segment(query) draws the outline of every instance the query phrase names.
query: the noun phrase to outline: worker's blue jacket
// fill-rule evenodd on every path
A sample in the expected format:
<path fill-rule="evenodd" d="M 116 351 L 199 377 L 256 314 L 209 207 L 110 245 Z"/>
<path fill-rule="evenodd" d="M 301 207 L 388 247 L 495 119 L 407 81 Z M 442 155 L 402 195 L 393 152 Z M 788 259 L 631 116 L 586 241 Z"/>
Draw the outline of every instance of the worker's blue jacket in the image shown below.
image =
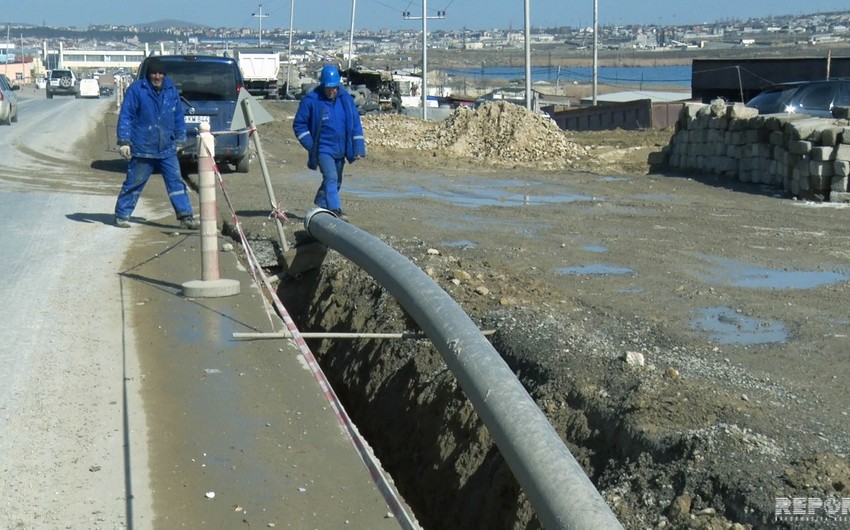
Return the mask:
<path fill-rule="evenodd" d="M 157 93 L 147 79 L 141 79 L 134 82 L 126 90 L 118 119 L 117 130 L 118 145 L 130 145 L 133 157 L 161 159 L 176 155 L 178 146 L 186 142 L 186 131 L 183 108 L 178 90 L 167 75 L 163 80 L 162 89 Z"/>
<path fill-rule="evenodd" d="M 323 139 L 322 119 L 323 115 L 344 121 L 336 127 L 332 125 L 324 129 L 329 133 L 334 135 L 333 130 L 341 130 L 345 132 L 344 143 L 344 156 L 349 162 L 353 162 L 357 157 L 364 157 L 366 153 L 366 147 L 359 113 L 353 98 L 343 87 L 339 89 L 336 97 L 338 103 L 342 105 L 342 113 L 334 113 L 329 116 L 325 111 L 330 101 L 325 97 L 322 85 L 311 91 L 302 99 L 293 122 L 293 130 L 299 142 L 309 153 L 307 166 L 311 169 L 316 169 L 318 165 L 318 156 Z"/>

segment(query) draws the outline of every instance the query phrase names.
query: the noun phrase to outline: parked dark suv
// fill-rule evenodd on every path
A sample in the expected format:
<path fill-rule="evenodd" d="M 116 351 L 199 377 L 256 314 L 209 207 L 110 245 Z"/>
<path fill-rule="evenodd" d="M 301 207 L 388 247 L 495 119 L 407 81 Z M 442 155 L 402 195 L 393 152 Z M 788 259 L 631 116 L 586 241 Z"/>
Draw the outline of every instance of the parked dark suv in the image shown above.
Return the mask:
<path fill-rule="evenodd" d="M 51 100 L 54 95 L 72 95 L 79 98 L 78 86 L 77 79 L 72 70 L 68 69 L 53 69 L 50 73 L 46 80 L 46 97 Z"/>
<path fill-rule="evenodd" d="M 208 122 L 215 137 L 215 162 L 232 164 L 237 172 L 244 173 L 249 172 L 249 138 L 247 130 L 229 132 L 235 112 L 243 112 L 236 107 L 239 91 L 243 89 L 244 81 L 238 65 L 234 59 L 219 56 L 183 55 L 164 55 L 156 57 L 163 63 L 167 75 L 177 87 L 183 101 L 187 135 L 187 144 L 178 157 L 182 167 L 186 172 L 197 163 L 197 136 L 200 123 Z M 152 57 L 148 57 L 141 64 L 138 73 L 139 80 L 146 77 L 148 63 Z"/>
<path fill-rule="evenodd" d="M 815 117 L 832 118 L 832 107 L 843 106 L 850 106 L 850 79 L 839 78 L 826 80 L 791 82 L 779 84 L 768 87 L 745 104 L 746 106 L 758 109 L 760 114 L 788 113 L 803 114 Z"/>

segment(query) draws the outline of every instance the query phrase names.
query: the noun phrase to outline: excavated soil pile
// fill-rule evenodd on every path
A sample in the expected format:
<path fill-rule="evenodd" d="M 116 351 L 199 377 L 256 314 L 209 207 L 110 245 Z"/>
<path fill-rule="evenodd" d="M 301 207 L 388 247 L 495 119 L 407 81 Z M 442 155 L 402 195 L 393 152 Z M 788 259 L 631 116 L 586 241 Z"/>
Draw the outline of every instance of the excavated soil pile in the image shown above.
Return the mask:
<path fill-rule="evenodd" d="M 429 151 L 440 151 L 453 156 L 487 160 L 494 165 L 509 165 L 533 163 L 542 168 L 553 169 L 573 167 L 578 160 L 587 157 L 587 149 L 569 140 L 551 119 L 533 113 L 522 107 L 508 102 L 489 102 L 474 110 L 460 107 L 448 118 L 441 122 L 424 122 L 418 119 L 395 114 L 368 116 L 363 118 L 364 133 L 370 146 L 376 146 Z"/>

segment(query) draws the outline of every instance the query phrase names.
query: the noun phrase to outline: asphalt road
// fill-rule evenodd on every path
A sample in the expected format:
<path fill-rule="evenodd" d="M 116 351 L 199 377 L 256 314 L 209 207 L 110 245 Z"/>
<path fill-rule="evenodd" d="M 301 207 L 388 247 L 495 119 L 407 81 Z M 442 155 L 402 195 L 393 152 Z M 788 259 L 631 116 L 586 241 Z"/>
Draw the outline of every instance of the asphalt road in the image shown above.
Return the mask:
<path fill-rule="evenodd" d="M 87 134 L 95 118 L 105 112 L 107 101 L 79 101 L 69 98 L 47 100 L 24 94 L 18 123 L 0 129 L 0 210 L 3 214 L 0 299 L 0 381 L 0 520 L 10 527 L 99 527 L 123 522 L 134 509 L 150 514 L 144 419 L 133 378 L 138 368 L 132 343 L 125 343 L 123 294 L 118 277 L 103 271 L 119 269 L 131 241 L 120 232 L 102 229 L 115 200 L 105 186 L 78 175 L 73 142 Z"/>

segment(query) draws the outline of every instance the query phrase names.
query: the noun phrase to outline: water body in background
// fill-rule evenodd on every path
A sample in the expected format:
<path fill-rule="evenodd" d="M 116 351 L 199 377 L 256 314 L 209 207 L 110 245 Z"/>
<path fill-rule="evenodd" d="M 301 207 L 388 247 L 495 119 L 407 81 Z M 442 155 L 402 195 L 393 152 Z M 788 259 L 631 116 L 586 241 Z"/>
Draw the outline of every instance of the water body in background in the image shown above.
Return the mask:
<path fill-rule="evenodd" d="M 599 84 L 638 86 L 643 88 L 664 87 L 679 87 L 683 89 L 691 89 L 691 65 L 680 65 L 678 66 L 640 66 L 598 67 L 597 79 Z M 593 67 L 538 66 L 531 68 L 532 82 L 545 81 L 552 83 L 592 83 Z M 442 68 L 441 71 L 452 76 L 470 78 L 474 80 L 493 80 L 497 79 L 512 80 L 525 78 L 525 66 L 509 67 L 494 67 Z"/>

